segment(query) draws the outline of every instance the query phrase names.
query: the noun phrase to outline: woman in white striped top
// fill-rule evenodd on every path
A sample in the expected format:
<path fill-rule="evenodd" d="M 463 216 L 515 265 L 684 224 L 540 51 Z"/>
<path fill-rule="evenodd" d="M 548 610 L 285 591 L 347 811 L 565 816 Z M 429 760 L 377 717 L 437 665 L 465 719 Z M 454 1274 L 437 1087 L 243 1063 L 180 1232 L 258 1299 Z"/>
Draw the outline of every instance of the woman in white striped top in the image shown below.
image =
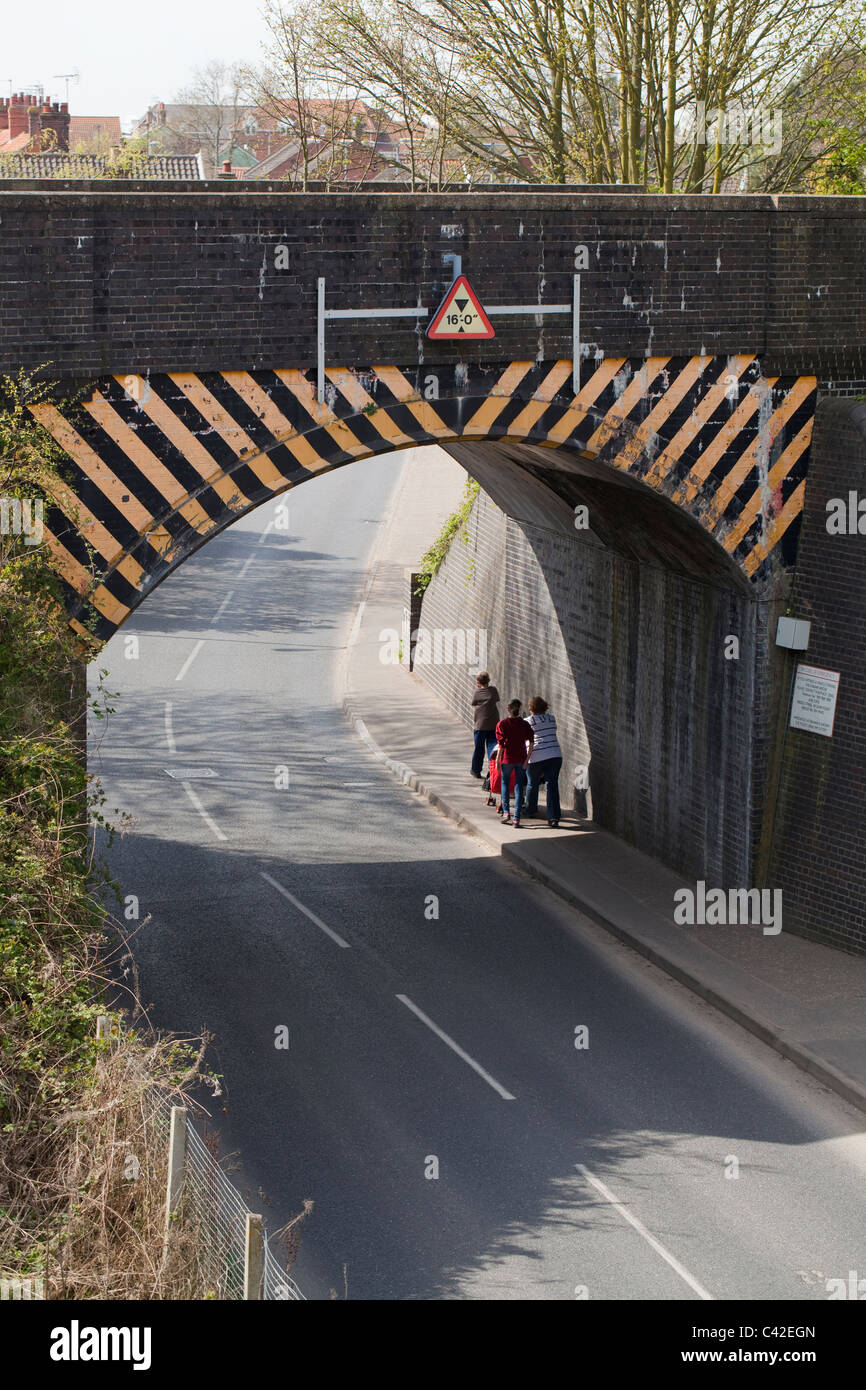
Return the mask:
<path fill-rule="evenodd" d="M 547 702 L 538 695 L 529 700 L 529 723 L 533 730 L 535 739 L 529 758 L 528 770 L 529 782 L 526 817 L 537 816 L 539 786 L 543 775 L 546 783 L 546 804 L 548 824 L 553 828 L 558 827 L 561 813 L 558 782 L 563 760 L 562 752 L 557 737 L 555 717 L 548 712 Z"/>

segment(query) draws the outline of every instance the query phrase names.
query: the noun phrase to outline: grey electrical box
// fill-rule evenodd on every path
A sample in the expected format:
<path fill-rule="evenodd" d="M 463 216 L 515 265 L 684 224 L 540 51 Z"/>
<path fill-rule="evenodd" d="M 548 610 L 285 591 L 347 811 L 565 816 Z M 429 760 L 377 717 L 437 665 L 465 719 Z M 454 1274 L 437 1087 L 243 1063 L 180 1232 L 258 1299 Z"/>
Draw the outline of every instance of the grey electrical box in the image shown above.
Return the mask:
<path fill-rule="evenodd" d="M 809 621 L 796 619 L 788 617 L 779 617 L 776 636 L 776 645 L 787 649 L 804 651 L 808 649 L 811 625 Z"/>

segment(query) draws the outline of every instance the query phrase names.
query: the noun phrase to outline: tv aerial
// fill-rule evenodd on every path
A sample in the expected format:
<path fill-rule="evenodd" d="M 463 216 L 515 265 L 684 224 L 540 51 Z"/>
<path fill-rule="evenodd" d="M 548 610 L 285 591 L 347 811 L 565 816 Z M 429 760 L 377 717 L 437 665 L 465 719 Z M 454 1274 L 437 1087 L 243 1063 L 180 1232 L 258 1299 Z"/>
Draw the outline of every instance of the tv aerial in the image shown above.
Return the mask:
<path fill-rule="evenodd" d="M 65 74 L 57 74 L 53 75 L 56 80 L 65 80 L 66 85 L 65 94 L 65 100 L 68 106 L 69 94 L 69 85 L 70 81 L 77 83 L 80 79 L 80 73 L 77 68 L 73 72 Z"/>

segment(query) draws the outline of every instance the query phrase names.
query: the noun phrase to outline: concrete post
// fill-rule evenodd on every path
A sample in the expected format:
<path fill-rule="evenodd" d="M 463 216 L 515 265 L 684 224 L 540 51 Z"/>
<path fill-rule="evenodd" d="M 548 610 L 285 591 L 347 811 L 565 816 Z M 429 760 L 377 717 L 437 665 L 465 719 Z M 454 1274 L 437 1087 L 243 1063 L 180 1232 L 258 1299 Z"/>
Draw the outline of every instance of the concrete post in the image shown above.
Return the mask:
<path fill-rule="evenodd" d="M 164 1240 L 168 1240 L 172 1216 L 178 1209 L 182 1193 L 185 1173 L 187 1141 L 187 1111 L 185 1107 L 172 1106 L 171 1112 L 164 1234 Z"/>
<path fill-rule="evenodd" d="M 264 1268 L 264 1250 L 262 1216 L 247 1212 L 246 1219 L 243 1300 L 261 1300 Z"/>
<path fill-rule="evenodd" d="M 404 636 L 404 663 L 411 671 L 414 666 L 414 656 L 411 638 L 411 634 L 417 631 L 420 625 L 424 595 L 424 591 L 417 592 L 422 573 L 407 569 L 405 573 L 405 581 L 408 586 L 407 602 L 404 608 L 404 632 L 408 626 L 408 639 Z"/>

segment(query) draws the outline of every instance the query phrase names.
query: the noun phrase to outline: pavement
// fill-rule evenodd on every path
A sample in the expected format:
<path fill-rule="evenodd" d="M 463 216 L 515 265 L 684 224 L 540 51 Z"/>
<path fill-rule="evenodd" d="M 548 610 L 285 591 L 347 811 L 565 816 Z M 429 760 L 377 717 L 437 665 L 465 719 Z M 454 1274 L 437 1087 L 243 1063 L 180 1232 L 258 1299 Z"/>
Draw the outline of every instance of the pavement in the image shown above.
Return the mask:
<path fill-rule="evenodd" d="M 406 570 L 414 568 L 459 496 L 464 471 L 437 449 L 417 450 L 406 464 L 370 562 L 367 580 L 338 679 L 342 708 L 367 746 L 399 780 L 518 870 L 539 881 L 581 912 L 861 1110 L 866 1111 L 866 960 L 784 931 L 765 935 L 760 926 L 680 926 L 673 921 L 674 891 L 686 885 L 684 878 L 592 823 L 566 812 L 557 831 L 548 828 L 545 820 L 524 820 L 519 830 L 501 824 L 495 809 L 487 806 L 479 783 L 469 775 L 472 732 L 407 667 L 380 662 L 380 631 L 400 626 L 406 591 Z M 467 673 L 467 703 L 474 684 Z"/>

